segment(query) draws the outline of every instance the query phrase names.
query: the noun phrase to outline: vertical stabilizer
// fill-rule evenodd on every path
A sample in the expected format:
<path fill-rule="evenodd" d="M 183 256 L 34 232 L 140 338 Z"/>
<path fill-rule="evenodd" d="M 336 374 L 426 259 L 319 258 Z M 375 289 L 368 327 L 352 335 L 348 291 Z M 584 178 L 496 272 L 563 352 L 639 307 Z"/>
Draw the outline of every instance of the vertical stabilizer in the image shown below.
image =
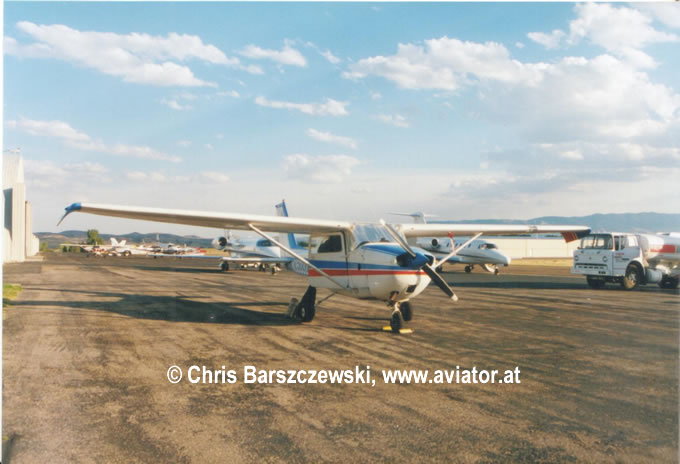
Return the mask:
<path fill-rule="evenodd" d="M 280 237 L 281 241 L 287 246 L 292 249 L 303 249 L 303 247 L 299 246 L 293 233 L 289 233 Z M 283 217 L 289 217 L 289 216 L 285 202 L 285 200 L 281 200 L 283 201 L 275 206 L 278 216 Z"/>

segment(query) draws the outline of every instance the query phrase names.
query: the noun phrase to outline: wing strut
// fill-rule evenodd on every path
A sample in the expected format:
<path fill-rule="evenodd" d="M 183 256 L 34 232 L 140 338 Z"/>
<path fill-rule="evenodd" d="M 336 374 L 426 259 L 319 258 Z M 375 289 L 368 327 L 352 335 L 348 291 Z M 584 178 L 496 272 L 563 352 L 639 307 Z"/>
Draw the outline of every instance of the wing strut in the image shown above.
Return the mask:
<path fill-rule="evenodd" d="M 293 251 L 288 247 L 284 245 L 272 237 L 251 224 L 248 224 L 249 228 L 264 238 L 269 240 L 294 257 L 305 264 L 318 272 L 339 287 L 345 290 L 345 287 L 322 270 L 303 257 Z"/>
<path fill-rule="evenodd" d="M 456 248 L 455 243 L 451 238 L 452 250 L 453 250 L 450 254 L 439 260 L 433 266 L 435 269 L 442 264 L 446 263 L 450 258 L 457 254 L 459 250 L 463 248 L 476 239 L 483 234 L 482 233 L 478 233 L 465 242 L 460 246 Z"/>

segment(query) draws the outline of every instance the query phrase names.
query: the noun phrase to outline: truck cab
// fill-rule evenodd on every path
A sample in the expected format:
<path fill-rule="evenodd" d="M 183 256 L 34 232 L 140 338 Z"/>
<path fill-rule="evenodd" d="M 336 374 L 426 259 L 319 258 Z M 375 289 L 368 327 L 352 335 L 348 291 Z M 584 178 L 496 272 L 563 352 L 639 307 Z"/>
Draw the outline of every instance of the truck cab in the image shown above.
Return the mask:
<path fill-rule="evenodd" d="M 585 275 L 589 286 L 593 288 L 601 288 L 608 282 L 620 283 L 624 288 L 629 289 L 635 288 L 638 284 L 645 283 L 645 268 L 642 250 L 638 238 L 635 234 L 621 233 L 598 233 L 589 235 L 583 238 L 578 249 L 574 251 L 573 266 L 571 272 L 575 274 Z"/>

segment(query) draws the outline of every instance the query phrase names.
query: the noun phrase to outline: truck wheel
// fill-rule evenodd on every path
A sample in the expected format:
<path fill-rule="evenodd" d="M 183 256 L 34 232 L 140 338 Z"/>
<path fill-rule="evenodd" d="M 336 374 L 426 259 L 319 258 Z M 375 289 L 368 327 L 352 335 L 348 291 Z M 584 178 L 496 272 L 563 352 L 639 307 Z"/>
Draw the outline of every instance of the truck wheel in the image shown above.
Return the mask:
<path fill-rule="evenodd" d="M 586 278 L 589 286 L 590 287 L 594 289 L 600 289 L 604 287 L 606 283 L 604 279 L 596 278 L 595 278 L 591 276 L 587 276 Z"/>
<path fill-rule="evenodd" d="M 629 265 L 626 270 L 625 275 L 621 282 L 622 287 L 627 290 L 632 290 L 636 288 L 639 284 L 642 277 L 640 272 L 637 266 L 633 265 Z"/>
<path fill-rule="evenodd" d="M 664 276 L 658 285 L 662 288 L 665 289 L 677 289 L 679 285 L 680 281 L 680 278 L 676 277 Z"/>

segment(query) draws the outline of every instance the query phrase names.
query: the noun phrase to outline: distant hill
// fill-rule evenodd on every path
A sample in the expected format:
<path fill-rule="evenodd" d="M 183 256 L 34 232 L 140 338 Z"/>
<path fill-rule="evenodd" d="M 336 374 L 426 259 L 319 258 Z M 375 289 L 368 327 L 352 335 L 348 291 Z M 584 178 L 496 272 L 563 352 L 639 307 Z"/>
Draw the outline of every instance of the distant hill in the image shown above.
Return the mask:
<path fill-rule="evenodd" d="M 127 240 L 127 244 L 138 244 L 145 243 L 149 244 L 157 242 L 164 243 L 173 243 L 179 245 L 185 245 L 195 247 L 210 247 L 213 238 L 204 238 L 193 235 L 181 236 L 173 234 L 159 233 L 148 233 L 146 234 L 134 232 L 126 234 L 111 234 L 99 233 L 107 244 L 112 236 L 119 240 Z M 43 232 L 34 233 L 40 240 L 48 243 L 49 248 L 56 248 L 62 243 L 84 243 L 87 239 L 87 231 L 69 230 L 57 233 Z"/>
<path fill-rule="evenodd" d="M 571 217 L 555 216 L 540 217 L 524 221 L 520 220 L 488 220 L 482 219 L 458 221 L 430 221 L 434 222 L 466 224 L 471 223 L 496 224 L 529 224 L 538 225 L 542 224 L 565 225 L 587 225 L 594 231 L 608 231 L 642 233 L 668 232 L 673 231 L 680 232 L 680 214 L 671 214 L 648 212 L 643 213 L 601 214 L 595 214 L 587 216 L 575 216 Z"/>
<path fill-rule="evenodd" d="M 457 221 L 429 221 L 435 223 L 445 223 L 464 224 L 471 223 L 494 224 L 531 224 L 535 225 L 546 224 L 563 225 L 561 224 L 584 225 L 591 227 L 593 231 L 609 231 L 643 233 L 669 232 L 671 231 L 680 232 L 680 214 L 670 214 L 647 212 L 643 213 L 597 214 L 586 216 L 565 217 L 559 216 L 548 216 L 531 219 L 525 221 L 501 219 L 481 219 Z M 212 238 L 204 238 L 193 235 L 184 236 L 162 233 L 149 233 L 145 234 L 135 232 L 121 235 L 99 234 L 107 243 L 112 236 L 119 240 L 126 239 L 128 243 L 135 244 L 160 242 L 199 247 L 210 247 Z M 42 241 L 47 241 L 49 248 L 55 248 L 61 243 L 76 243 L 85 242 L 87 235 L 86 231 L 69 230 L 58 233 L 40 232 L 35 234 Z"/>

